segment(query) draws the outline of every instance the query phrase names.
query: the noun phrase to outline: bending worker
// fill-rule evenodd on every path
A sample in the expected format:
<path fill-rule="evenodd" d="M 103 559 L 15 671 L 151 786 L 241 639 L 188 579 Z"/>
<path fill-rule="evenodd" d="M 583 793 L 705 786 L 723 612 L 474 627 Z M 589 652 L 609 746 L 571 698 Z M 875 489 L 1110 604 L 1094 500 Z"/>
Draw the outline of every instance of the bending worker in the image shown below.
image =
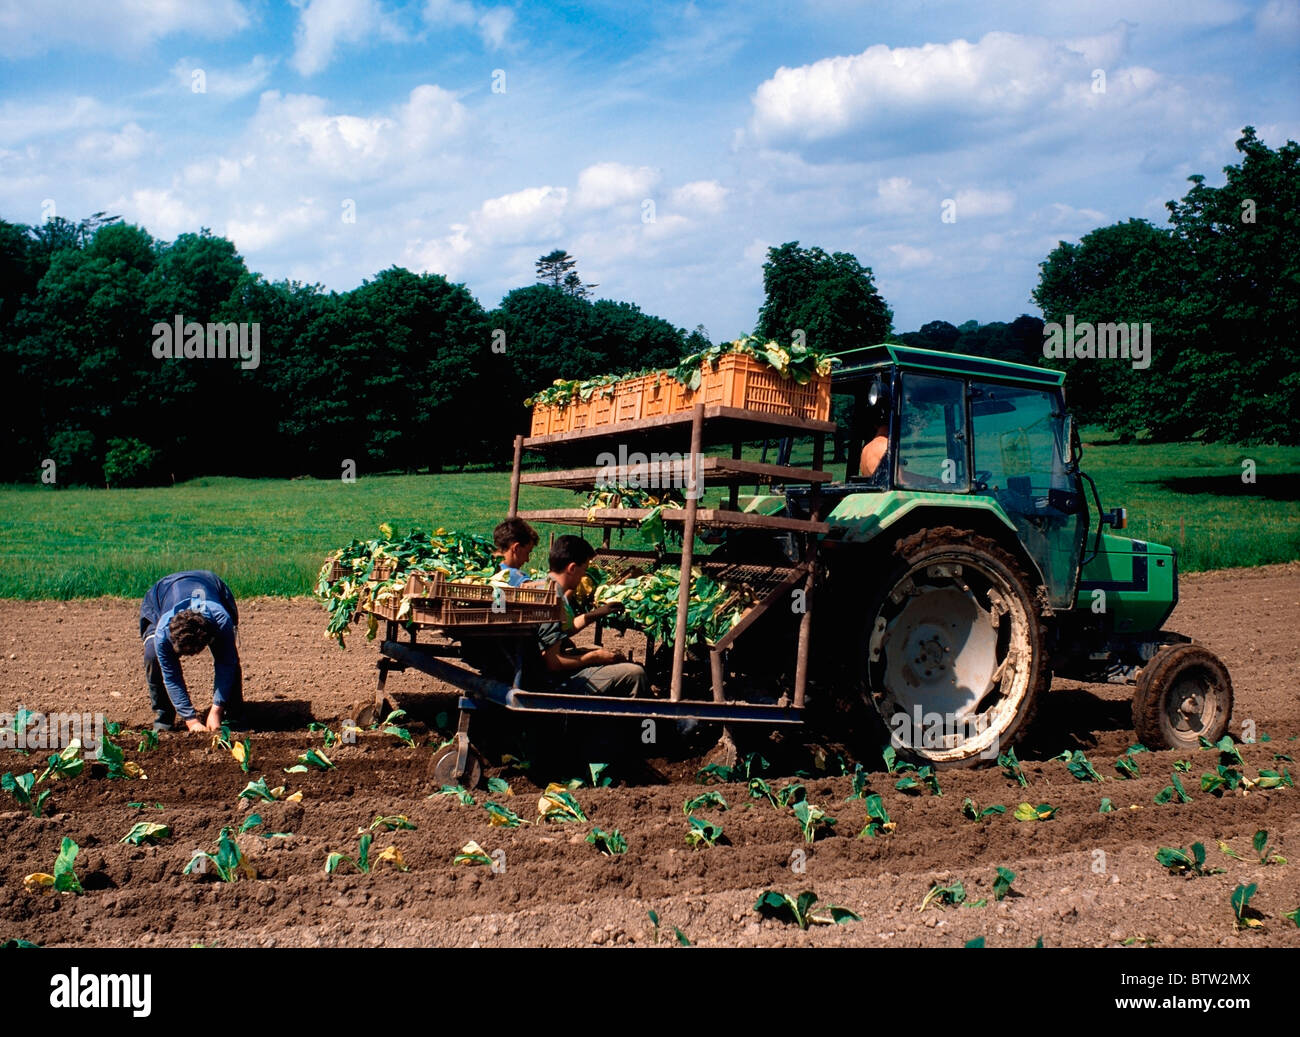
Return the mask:
<path fill-rule="evenodd" d="M 154 730 L 174 730 L 179 721 L 189 731 L 217 730 L 224 724 L 237 723 L 242 707 L 242 674 L 237 648 L 237 608 L 231 589 L 212 571 L 190 571 L 171 574 L 158 581 L 145 595 L 140 609 L 140 630 L 144 645 L 144 665 L 151 703 L 155 714 Z M 199 717 L 189 697 L 179 660 L 211 647 L 214 661 L 213 701 L 205 723 Z"/>

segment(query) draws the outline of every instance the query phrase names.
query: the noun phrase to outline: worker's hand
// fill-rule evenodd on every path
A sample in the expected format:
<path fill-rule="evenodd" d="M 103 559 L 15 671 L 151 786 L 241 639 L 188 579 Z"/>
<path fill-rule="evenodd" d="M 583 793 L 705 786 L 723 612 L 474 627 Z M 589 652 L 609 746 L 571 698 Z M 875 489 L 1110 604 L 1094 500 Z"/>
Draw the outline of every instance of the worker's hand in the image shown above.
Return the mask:
<path fill-rule="evenodd" d="M 223 722 L 223 717 L 222 712 L 215 704 L 210 710 L 207 717 L 206 730 L 213 731 L 219 730 Z"/>
<path fill-rule="evenodd" d="M 608 665 L 625 662 L 626 658 L 621 653 L 602 648 L 595 648 L 585 655 L 584 662 L 590 665 Z"/>
<path fill-rule="evenodd" d="M 623 610 L 625 605 L 621 602 L 609 602 L 594 609 L 591 614 L 599 617 L 603 617 Z"/>
<path fill-rule="evenodd" d="M 197 717 L 186 720 L 186 729 L 190 732 L 205 732 L 210 729 L 201 721 Z"/>

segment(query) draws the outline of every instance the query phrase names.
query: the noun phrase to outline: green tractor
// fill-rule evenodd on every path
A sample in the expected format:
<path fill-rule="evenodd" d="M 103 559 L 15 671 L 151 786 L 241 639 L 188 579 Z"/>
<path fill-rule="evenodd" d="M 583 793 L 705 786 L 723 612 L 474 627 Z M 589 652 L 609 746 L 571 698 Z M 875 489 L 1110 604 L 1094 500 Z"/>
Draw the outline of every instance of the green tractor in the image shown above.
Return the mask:
<path fill-rule="evenodd" d="M 1226 731 L 1233 705 L 1231 680 L 1222 662 L 1203 646 L 1161 628 L 1178 602 L 1177 555 L 1170 547 L 1117 535 L 1127 524 L 1124 508 L 1103 510 L 1095 485 L 1080 467 L 1081 444 L 1064 402 L 1064 373 L 1017 364 L 893 345 L 878 345 L 841 353 L 832 391 L 852 398 L 846 481 L 749 498 L 751 512 L 823 518 L 831 530 L 817 545 L 820 572 L 813 657 L 834 663 L 878 714 L 901 754 L 940 767 L 963 767 L 996 758 L 1025 733 L 1054 675 L 1085 681 L 1133 684 L 1133 724 L 1139 739 L 1150 748 L 1195 749 L 1200 738 L 1218 740 Z"/>

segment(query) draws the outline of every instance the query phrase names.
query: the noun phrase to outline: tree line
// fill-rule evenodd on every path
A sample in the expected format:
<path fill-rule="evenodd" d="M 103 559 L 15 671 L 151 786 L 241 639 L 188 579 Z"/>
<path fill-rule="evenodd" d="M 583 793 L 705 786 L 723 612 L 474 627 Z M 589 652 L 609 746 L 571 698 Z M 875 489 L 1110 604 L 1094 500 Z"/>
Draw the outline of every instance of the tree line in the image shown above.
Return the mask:
<path fill-rule="evenodd" d="M 205 229 L 160 242 L 140 227 L 99 212 L 75 224 L 57 217 L 35 227 L 0 221 L 0 376 L 9 394 L 0 480 L 31 482 L 54 463 L 58 484 L 130 485 L 212 474 L 337 477 L 348 459 L 361 471 L 424 470 L 507 461 L 513 435 L 528 428 L 524 397 L 557 379 L 664 366 L 711 344 L 703 325 L 688 332 L 627 302 L 596 298 L 563 248 L 538 258 L 536 283 L 514 289 L 489 311 L 461 284 L 394 266 L 346 293 L 287 279 L 273 282 L 248 269 L 232 242 Z M 858 258 L 791 242 L 769 249 L 755 333 L 784 342 L 799 328 L 810 346 L 831 352 L 886 341 L 1066 369 L 1070 409 L 1084 421 L 1101 422 L 1123 437 L 1297 443 L 1300 351 L 1293 331 L 1300 297 L 1300 188 L 1295 141 L 1270 151 L 1248 126 L 1236 146 L 1244 157 L 1217 189 L 1195 175 L 1184 199 L 1169 203 L 1169 228 L 1132 219 L 1094 230 L 1075 244 L 1062 242 L 1045 258 L 1032 297 L 1045 315 L 989 324 L 930 321 L 914 332 L 894 333 L 892 312 Z M 1046 322 L 1151 324 L 1153 350 L 1146 368 L 1115 359 L 1043 358 Z M 259 326 L 257 357 L 186 361 L 180 333 L 189 325 Z"/>

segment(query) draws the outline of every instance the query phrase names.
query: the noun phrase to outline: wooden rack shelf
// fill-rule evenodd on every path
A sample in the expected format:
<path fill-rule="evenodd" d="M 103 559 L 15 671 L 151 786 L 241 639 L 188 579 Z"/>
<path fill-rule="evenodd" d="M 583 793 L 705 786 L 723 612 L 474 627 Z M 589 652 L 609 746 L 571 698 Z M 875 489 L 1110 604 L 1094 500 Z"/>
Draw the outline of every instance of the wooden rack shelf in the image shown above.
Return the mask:
<path fill-rule="evenodd" d="M 821 521 L 820 486 L 832 477 L 822 469 L 826 434 L 835 432 L 835 423 L 700 403 L 688 411 L 551 435 L 515 438 L 509 514 L 529 521 L 610 528 L 637 525 L 648 516 L 650 508 L 610 509 L 564 508 L 518 512 L 521 484 L 582 490 L 594 488 L 598 480 L 642 486 L 658 464 L 661 483 L 664 461 L 680 465 L 671 484 L 699 489 L 699 482 L 730 487 L 724 508 L 702 507 L 697 493 L 688 496 L 683 508 L 661 510 L 663 522 L 681 526 L 682 550 L 674 559 L 681 573 L 671 681 L 671 701 L 682 700 L 686 627 L 696 531 L 704 527 L 796 534 L 802 538 L 802 556 L 794 567 L 778 567 L 731 558 L 719 563 L 701 562 L 729 582 L 748 582 L 761 598 L 709 652 L 714 703 L 724 703 L 724 652 L 769 609 L 780 606 L 794 589 L 802 588 L 803 608 L 799 626 L 793 700 L 795 710 L 804 708 L 818 536 L 828 533 L 828 525 Z M 521 470 L 524 449 L 560 456 L 614 444 L 635 444 L 638 452 L 672 446 L 679 452 L 662 459 L 647 455 L 645 467 L 631 462 L 622 448 L 618 466 L 570 468 L 524 474 Z M 740 482 L 811 484 L 811 511 L 808 520 L 739 511 L 737 493 Z M 792 435 L 813 437 L 813 463 L 809 469 L 742 460 L 741 447 L 745 440 Z M 620 555 L 653 562 L 654 555 L 611 550 L 607 531 L 599 556 L 604 561 Z M 730 443 L 731 458 L 704 456 L 704 447 Z M 700 459 L 693 483 L 681 469 L 692 458 Z"/>
<path fill-rule="evenodd" d="M 793 518 L 710 508 L 698 508 L 695 512 L 695 520 L 699 527 L 730 528 L 735 529 L 756 528 L 817 534 L 826 534 L 830 527 L 825 523 Z M 650 513 L 650 509 L 596 509 L 570 508 L 520 512 L 518 516 L 530 522 L 536 522 L 604 527 L 626 527 L 639 525 Z M 662 510 L 661 515 L 666 524 L 686 524 L 687 508 Z"/>
<path fill-rule="evenodd" d="M 590 467 L 565 470 L 521 473 L 521 484 L 580 490 L 594 488 L 600 480 L 616 485 L 645 485 L 652 476 L 659 484 L 682 474 L 685 461 L 678 465 L 663 462 L 652 464 L 648 462 L 643 465 L 636 464 L 606 468 Z M 703 457 L 695 476 L 705 485 L 727 485 L 745 483 L 823 483 L 832 480 L 830 472 L 722 457 Z"/>

